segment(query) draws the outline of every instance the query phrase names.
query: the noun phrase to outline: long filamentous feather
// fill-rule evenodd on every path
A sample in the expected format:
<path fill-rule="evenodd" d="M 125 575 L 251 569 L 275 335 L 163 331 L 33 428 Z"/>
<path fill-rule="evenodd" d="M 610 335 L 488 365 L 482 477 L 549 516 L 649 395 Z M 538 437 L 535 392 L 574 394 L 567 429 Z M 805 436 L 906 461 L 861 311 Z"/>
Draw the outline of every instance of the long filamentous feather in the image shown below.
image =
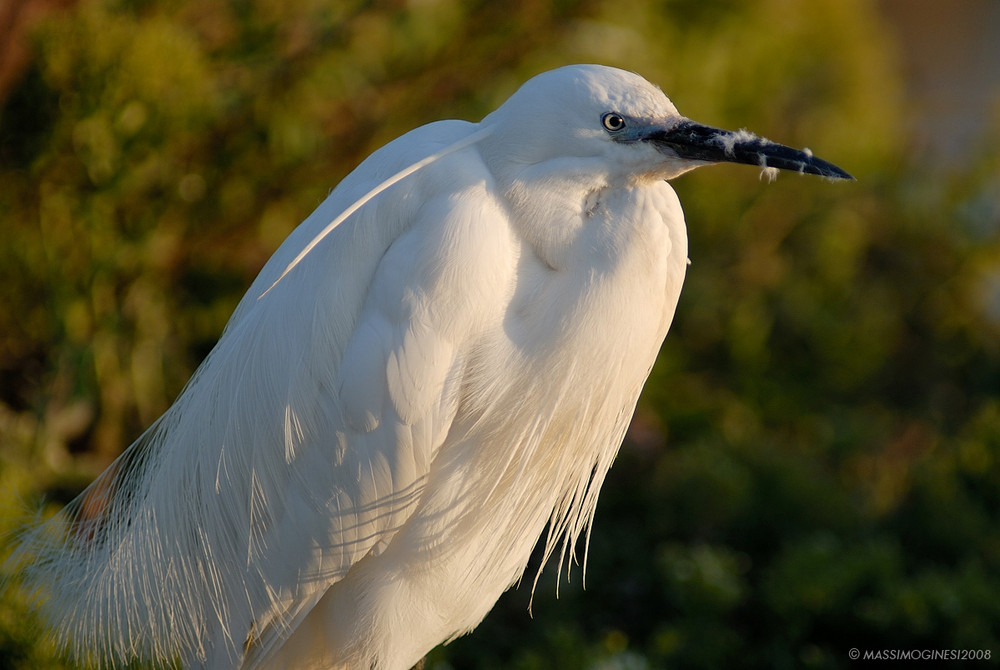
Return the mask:
<path fill-rule="evenodd" d="M 54 518 L 26 530 L 6 568 L 21 572 L 23 587 L 40 601 L 60 643 L 82 662 L 116 666 L 134 658 L 175 659 L 192 666 L 226 657 L 237 666 L 260 610 L 278 611 L 278 619 L 269 623 L 280 630 L 292 621 L 280 620 L 290 594 L 274 592 L 263 570 L 266 535 L 282 515 L 282 501 L 267 496 L 297 477 L 309 476 L 293 468 L 296 446 L 314 437 L 341 417 L 311 417 L 308 398 L 295 398 L 295 375 L 319 374 L 306 364 L 305 350 L 316 356 L 316 338 L 337 338 L 316 327 L 298 335 L 298 345 L 273 341 L 267 329 L 289 322 L 316 322 L 315 305 L 301 305 L 293 287 L 281 292 L 275 290 L 294 268 L 342 223 L 378 204 L 378 196 L 430 164 L 481 141 L 490 131 L 484 128 L 404 167 L 351 202 L 303 247 L 261 294 L 244 298 L 216 346 L 171 409 L 122 454 L 95 482 Z M 371 545 L 366 539 L 346 542 L 340 550 L 348 564 Z M 360 307 L 360 299 L 350 313 L 325 315 L 348 333 Z M 240 448 L 253 441 L 269 440 L 284 447 L 266 455 Z M 335 387 L 338 360 L 328 360 L 325 385 Z M 279 421 L 253 410 L 259 407 L 281 408 Z M 344 344 L 321 344 L 331 358 L 336 359 Z M 310 268 L 296 284 L 322 280 Z M 403 493 L 396 507 L 412 504 L 413 492 Z M 310 318 L 281 316 L 298 310 L 312 311 Z M 384 248 L 398 232 L 380 231 Z M 336 572 L 313 579 L 336 581 Z M 317 507 L 328 492 L 317 492 Z M 245 572 L 230 570 L 233 565 L 245 565 Z M 229 650 L 218 655 L 219 642 Z M 352 276 L 362 287 L 368 281 Z"/>
<path fill-rule="evenodd" d="M 382 192 L 426 166 L 448 155 L 477 143 L 486 137 L 492 132 L 492 128 L 487 127 L 428 156 L 401 170 L 379 184 L 349 206 L 335 218 L 309 242 L 289 264 L 271 286 L 259 297 L 263 298 L 271 289 L 294 269 L 309 253 L 338 226 L 346 219 L 371 200 Z"/>

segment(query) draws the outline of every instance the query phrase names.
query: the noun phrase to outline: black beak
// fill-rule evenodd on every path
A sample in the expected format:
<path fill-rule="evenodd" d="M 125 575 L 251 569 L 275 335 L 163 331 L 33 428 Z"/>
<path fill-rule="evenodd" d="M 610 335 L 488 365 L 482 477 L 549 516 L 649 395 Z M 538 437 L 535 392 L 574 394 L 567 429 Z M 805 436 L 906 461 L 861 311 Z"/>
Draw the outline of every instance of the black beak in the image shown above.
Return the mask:
<path fill-rule="evenodd" d="M 817 175 L 833 179 L 854 179 L 850 174 L 833 164 L 813 156 L 811 152 L 798 150 L 758 137 L 747 131 L 728 131 L 685 120 L 672 127 L 651 129 L 642 139 L 651 142 L 662 150 L 669 150 L 681 158 L 706 162 L 729 162 L 753 165 L 764 168 L 775 168 Z"/>

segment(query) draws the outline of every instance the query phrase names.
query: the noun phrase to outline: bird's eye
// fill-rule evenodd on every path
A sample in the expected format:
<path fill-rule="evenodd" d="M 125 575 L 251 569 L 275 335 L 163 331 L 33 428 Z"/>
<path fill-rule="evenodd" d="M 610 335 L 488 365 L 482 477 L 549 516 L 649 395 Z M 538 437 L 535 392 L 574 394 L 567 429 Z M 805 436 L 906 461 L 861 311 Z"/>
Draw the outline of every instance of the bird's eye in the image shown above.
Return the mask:
<path fill-rule="evenodd" d="M 605 129 L 612 132 L 616 132 L 622 130 L 626 125 L 625 120 L 621 115 L 610 111 L 602 116 L 602 123 Z"/>

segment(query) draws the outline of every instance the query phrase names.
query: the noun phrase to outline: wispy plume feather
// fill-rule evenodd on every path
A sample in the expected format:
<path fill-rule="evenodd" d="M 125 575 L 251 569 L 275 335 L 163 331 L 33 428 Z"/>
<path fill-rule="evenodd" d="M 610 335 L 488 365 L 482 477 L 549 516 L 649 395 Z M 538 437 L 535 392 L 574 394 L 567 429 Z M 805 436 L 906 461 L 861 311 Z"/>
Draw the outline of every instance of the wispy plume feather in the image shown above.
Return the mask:
<path fill-rule="evenodd" d="M 344 210 L 310 241 L 302 250 L 288 265 L 275 282 L 261 294 L 261 298 L 269 292 L 290 272 L 325 238 L 340 224 L 373 198 L 392 186 L 426 166 L 435 162 L 443 157 L 479 142 L 492 132 L 492 127 L 486 127 L 401 170 L 376 186 Z"/>

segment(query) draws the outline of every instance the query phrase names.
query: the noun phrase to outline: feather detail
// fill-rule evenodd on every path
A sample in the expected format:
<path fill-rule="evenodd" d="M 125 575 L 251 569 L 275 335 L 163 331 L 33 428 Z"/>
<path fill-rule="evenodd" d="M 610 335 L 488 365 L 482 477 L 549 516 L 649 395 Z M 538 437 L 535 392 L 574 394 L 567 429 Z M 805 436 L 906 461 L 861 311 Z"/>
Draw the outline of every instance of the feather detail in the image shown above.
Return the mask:
<path fill-rule="evenodd" d="M 186 666 L 239 667 L 248 641 L 265 636 L 283 639 L 316 599 L 412 512 L 430 459 L 397 453 L 435 447 L 408 443 L 393 424 L 379 432 L 385 402 L 358 376 L 345 394 L 341 363 L 353 335 L 380 328 L 369 323 L 359 327 L 368 289 L 387 249 L 418 217 L 423 200 L 406 196 L 421 187 L 411 175 L 473 143 L 472 124 L 440 121 L 407 135 L 409 151 L 393 152 L 391 144 L 366 159 L 367 169 L 349 176 L 272 257 L 237 308 L 221 338 L 172 407 L 74 502 L 49 522 L 25 531 L 10 565 L 21 565 L 26 588 L 37 593 L 60 641 L 82 661 L 120 665 L 133 658 L 180 659 Z M 312 547 L 291 560 L 279 547 Z M 380 364 L 353 358 L 343 371 Z M 378 186 L 373 188 L 357 174 L 374 174 Z M 309 252 L 311 262 L 289 272 Z M 351 210 L 349 217 L 330 215 Z"/>

